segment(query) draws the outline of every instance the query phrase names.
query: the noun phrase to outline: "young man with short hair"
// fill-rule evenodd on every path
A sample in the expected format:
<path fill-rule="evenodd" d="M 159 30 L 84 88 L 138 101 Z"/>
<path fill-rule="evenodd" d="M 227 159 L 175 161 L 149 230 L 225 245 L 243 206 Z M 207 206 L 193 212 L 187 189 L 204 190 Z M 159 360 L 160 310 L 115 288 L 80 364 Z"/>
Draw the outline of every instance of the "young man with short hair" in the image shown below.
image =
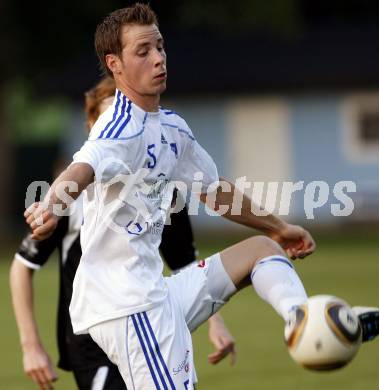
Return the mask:
<path fill-rule="evenodd" d="M 113 104 L 93 126 L 89 139 L 75 156 L 73 162 L 54 183 L 47 198 L 48 207 L 34 203 L 24 214 L 33 231 L 33 238 L 43 239 L 54 231 L 58 218 L 53 211 L 66 206 L 68 200 L 63 201 L 62 191 L 74 198 L 85 189 L 85 214 L 82 238 L 83 254 L 75 280 L 70 312 L 75 333 L 89 333 L 119 368 L 128 388 L 143 389 L 192 389 L 195 376 L 190 332 L 212 315 L 239 290 L 252 284 L 260 297 L 269 303 L 286 322 L 292 310 L 307 301 L 305 290 L 286 254 L 293 259 L 305 257 L 314 251 L 316 245 L 309 233 L 301 227 L 289 224 L 272 215 L 256 216 L 252 211 L 251 201 L 228 182 L 221 183 L 213 160 L 197 142 L 186 122 L 173 111 L 159 109 L 160 96 L 166 89 L 167 72 L 164 45 L 155 15 L 148 5 L 137 4 L 111 13 L 98 27 L 95 38 L 96 49 L 103 67 L 114 77 L 117 89 Z M 162 225 L 170 208 L 173 188 L 172 181 L 178 186 L 189 188 L 214 210 L 227 206 L 224 216 L 230 220 L 261 231 L 266 236 L 255 236 L 224 250 L 170 278 L 162 278 L 162 262 L 158 253 Z M 231 212 L 234 198 L 241 200 L 239 215 Z M 231 191 L 222 191 L 228 185 Z"/>
<path fill-rule="evenodd" d="M 28 234 L 23 240 L 14 258 L 10 272 L 11 294 L 22 346 L 24 370 L 27 375 L 41 387 L 47 387 L 58 378 L 53 364 L 40 338 L 33 308 L 33 272 L 42 268 L 57 248 L 59 252 L 59 297 L 57 323 L 57 337 L 59 357 L 58 368 L 73 372 L 78 389 L 83 390 L 94 388 L 112 390 L 126 390 L 125 384 L 116 366 L 112 364 L 104 353 L 89 335 L 74 335 L 69 314 L 69 304 L 71 300 L 73 280 L 81 257 L 80 230 L 83 218 L 82 199 L 76 200 L 76 211 L 72 215 L 61 218 L 52 235 L 43 241 L 35 241 Z M 172 215 L 172 224 L 164 227 L 160 248 L 162 255 L 169 268 L 175 272 L 197 260 L 193 235 L 187 209 L 183 208 L 180 212 Z M 115 92 L 114 80 L 109 77 L 104 78 L 85 94 L 85 107 L 87 127 L 89 131 L 98 118 L 112 103 Z M 209 337 L 216 350 L 208 356 L 209 363 L 216 364 L 229 354 L 233 362 L 235 358 L 234 340 L 220 316 L 217 312 L 209 321 Z"/>

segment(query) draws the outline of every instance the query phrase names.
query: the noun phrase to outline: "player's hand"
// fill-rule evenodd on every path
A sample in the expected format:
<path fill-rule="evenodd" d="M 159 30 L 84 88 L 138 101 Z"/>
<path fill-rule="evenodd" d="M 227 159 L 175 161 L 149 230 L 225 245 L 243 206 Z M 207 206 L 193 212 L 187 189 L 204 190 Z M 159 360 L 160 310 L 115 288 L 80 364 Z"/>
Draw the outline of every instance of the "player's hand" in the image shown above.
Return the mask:
<path fill-rule="evenodd" d="M 230 354 L 230 361 L 231 365 L 234 365 L 236 361 L 236 356 L 235 341 L 225 324 L 222 318 L 219 314 L 214 314 L 209 320 L 209 337 L 216 350 L 208 356 L 208 362 L 214 365 L 218 363 L 228 355 Z"/>
<path fill-rule="evenodd" d="M 313 253 L 316 248 L 316 245 L 312 237 L 309 232 L 300 226 L 286 223 L 280 231 L 270 235 L 271 238 L 280 244 L 287 253 L 288 256 L 293 260 L 299 258 L 303 258 Z"/>
<path fill-rule="evenodd" d="M 53 389 L 53 382 L 57 380 L 57 375 L 54 369 L 50 358 L 42 346 L 38 345 L 32 345 L 34 346 L 24 347 L 23 354 L 23 360 L 24 370 L 27 375 L 38 385 L 41 390 L 49 390 Z"/>
<path fill-rule="evenodd" d="M 56 227 L 58 222 L 58 218 L 44 203 L 36 202 L 26 209 L 24 216 L 28 225 L 29 225 L 32 231 L 31 238 L 39 241 L 48 238 L 52 234 Z"/>

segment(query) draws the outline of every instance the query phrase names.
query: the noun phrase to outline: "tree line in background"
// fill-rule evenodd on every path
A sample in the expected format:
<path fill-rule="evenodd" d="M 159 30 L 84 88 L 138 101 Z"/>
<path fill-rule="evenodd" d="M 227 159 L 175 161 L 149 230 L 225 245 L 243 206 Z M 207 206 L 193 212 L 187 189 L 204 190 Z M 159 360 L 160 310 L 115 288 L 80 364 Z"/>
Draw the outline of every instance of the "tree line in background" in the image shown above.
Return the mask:
<path fill-rule="evenodd" d="M 96 25 L 105 15 L 117 8 L 123 7 L 134 2 L 115 0 L 106 1 L 100 0 L 67 1 L 55 3 L 43 1 L 37 2 L 4 0 L 0 4 L 0 45 L 2 52 L 0 59 L 0 80 L 5 81 L 18 76 L 33 78 L 36 73 L 45 73 L 47 77 L 57 68 L 69 66 L 84 54 L 93 53 L 93 36 Z M 192 29 L 210 30 L 222 34 L 243 33 L 261 30 L 271 33 L 290 36 L 300 32 L 308 25 L 317 22 L 350 23 L 355 20 L 377 20 L 379 8 L 378 2 L 367 0 L 320 0 L 316 1 L 308 0 L 188 0 L 167 0 L 161 1 L 153 0 L 149 2 L 158 14 L 162 30 L 179 29 L 186 30 L 190 33 Z"/>

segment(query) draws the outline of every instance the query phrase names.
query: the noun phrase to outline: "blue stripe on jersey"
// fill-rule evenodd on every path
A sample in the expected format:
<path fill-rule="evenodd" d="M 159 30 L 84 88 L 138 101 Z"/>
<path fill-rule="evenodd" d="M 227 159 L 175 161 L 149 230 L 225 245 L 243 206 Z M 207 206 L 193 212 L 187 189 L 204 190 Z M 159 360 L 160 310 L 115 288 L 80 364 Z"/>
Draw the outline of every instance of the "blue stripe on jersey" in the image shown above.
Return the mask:
<path fill-rule="evenodd" d="M 117 97 L 117 101 L 115 107 L 115 108 L 112 119 L 106 126 L 100 134 L 98 138 L 102 138 L 104 134 L 108 129 L 113 122 L 115 121 L 118 109 L 120 102 L 121 92 L 119 91 L 118 90 L 116 95 Z"/>
<path fill-rule="evenodd" d="M 178 128 L 178 131 L 187 135 L 191 140 L 195 141 L 195 138 L 186 130 Z"/>
<path fill-rule="evenodd" d="M 118 141 L 129 140 L 137 137 L 143 134 L 145 129 L 144 128 L 142 129 L 137 133 L 133 135 L 126 137 L 112 138 L 106 139 L 109 141 Z"/>
<path fill-rule="evenodd" d="M 131 116 L 130 112 L 132 107 L 131 102 L 129 99 L 128 101 L 127 116 L 125 120 L 121 125 L 119 129 L 116 134 L 115 134 L 113 138 L 116 139 L 118 138 L 122 131 L 126 126 L 129 122 L 131 118 Z"/>
<path fill-rule="evenodd" d="M 136 313 L 143 333 L 149 349 L 151 355 L 156 368 L 162 384 L 165 390 L 168 390 L 165 380 L 158 362 L 155 355 L 154 350 L 152 346 L 148 335 L 144 324 L 140 313 Z"/>
<path fill-rule="evenodd" d="M 124 95 L 122 98 L 122 106 L 121 111 L 116 121 L 109 131 L 108 132 L 105 138 L 109 139 L 113 132 L 119 124 L 120 122 L 123 118 L 125 113 L 126 102 L 126 98 Z"/>
<path fill-rule="evenodd" d="M 194 141 L 196 140 L 190 132 L 186 130 L 180 128 L 176 125 L 175 125 L 168 123 L 164 122 L 166 123 L 160 123 L 164 126 L 167 126 L 172 128 L 176 128 L 178 131 L 179 132 L 186 134 L 190 139 Z"/>
<path fill-rule="evenodd" d="M 168 110 L 164 109 L 163 111 L 165 115 L 171 115 L 176 114 L 176 112 L 172 110 Z"/>
<path fill-rule="evenodd" d="M 138 327 L 138 325 L 134 315 L 131 315 L 132 320 L 141 346 L 152 377 L 157 390 L 161 390 L 158 382 L 153 368 L 151 364 L 150 359 L 143 340 L 142 336 Z"/>
<path fill-rule="evenodd" d="M 169 371 L 160 351 L 159 345 L 157 341 L 151 326 L 146 312 L 143 312 L 142 314 L 145 320 L 151 336 L 154 343 L 157 354 L 166 374 L 172 389 L 172 390 L 176 390 L 175 386 L 170 375 Z"/>
<path fill-rule="evenodd" d="M 160 107 L 160 111 L 162 111 L 165 115 L 169 116 L 171 115 L 175 115 L 179 118 L 183 120 L 184 120 L 175 110 L 163 108 L 164 107 Z"/>
<path fill-rule="evenodd" d="M 179 128 L 177 127 L 179 126 L 168 123 L 164 123 L 166 122 L 160 124 L 162 124 L 162 125 L 174 128 Z"/>
<path fill-rule="evenodd" d="M 137 133 L 133 135 L 126 137 L 110 138 L 107 140 L 111 141 L 114 141 L 129 140 L 137 137 L 143 134 L 145 130 L 145 124 L 147 117 L 147 113 L 145 113 L 145 115 L 142 126 L 141 130 Z"/>

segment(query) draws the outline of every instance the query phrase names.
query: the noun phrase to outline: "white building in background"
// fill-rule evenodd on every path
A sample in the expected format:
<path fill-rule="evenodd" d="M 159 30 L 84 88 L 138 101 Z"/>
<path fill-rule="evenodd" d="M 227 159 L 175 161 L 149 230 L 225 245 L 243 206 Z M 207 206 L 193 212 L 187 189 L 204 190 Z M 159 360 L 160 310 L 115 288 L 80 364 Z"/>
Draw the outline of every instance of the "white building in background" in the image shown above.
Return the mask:
<path fill-rule="evenodd" d="M 188 122 L 198 140 L 202 144 L 215 160 L 219 169 L 219 174 L 233 181 L 237 178 L 244 177 L 255 185 L 264 187 L 262 198 L 263 206 L 270 197 L 276 199 L 274 212 L 279 213 L 283 182 L 303 183 L 303 189 L 295 192 L 291 199 L 288 219 L 294 221 L 303 221 L 307 219 L 310 224 L 336 224 L 379 220 L 379 90 L 378 93 L 368 92 L 337 94 L 309 94 L 266 96 L 217 96 L 202 99 L 200 95 L 190 99 L 179 98 L 163 101 L 164 106 L 172 108 Z M 348 194 L 354 202 L 354 210 L 350 216 L 334 216 L 331 212 L 331 205 L 340 203 L 333 192 L 336 182 L 347 181 L 356 183 L 356 191 Z M 315 208 L 311 220 L 304 210 L 305 187 L 311 183 L 320 181 L 327 183 L 329 190 L 327 200 L 322 206 Z M 62 143 L 70 146 L 66 153 L 68 155 L 78 148 L 85 138 L 85 134 L 76 129 L 83 127 L 83 118 L 79 111 L 72 126 L 73 131 L 66 133 L 70 140 Z M 194 217 L 194 223 L 204 227 L 232 228 L 233 225 L 219 217 L 209 217 L 202 211 L 199 217 Z M 278 187 L 268 187 L 269 182 L 278 182 Z M 319 195 L 317 185 L 314 200 L 317 201 Z M 253 188 L 245 190 L 251 196 Z"/>
<path fill-rule="evenodd" d="M 379 90 L 378 93 L 371 92 L 323 94 L 322 93 L 273 96 L 216 96 L 209 98 L 176 99 L 166 103 L 186 119 L 198 140 L 210 153 L 217 163 L 220 175 L 233 179 L 243 176 L 253 182 L 279 182 L 278 199 L 280 200 L 281 182 L 304 182 L 304 188 L 310 183 L 316 181 L 325 181 L 329 188 L 328 200 L 321 206 L 315 209 L 310 223 L 322 224 L 354 222 L 358 220 L 379 220 Z M 346 181 L 356 183 L 356 191 L 348 194 L 354 202 L 354 210 L 350 216 L 334 216 L 331 212 L 331 205 L 340 203 L 333 193 L 336 183 Z M 294 193 L 291 203 L 289 219 L 299 221 L 307 218 L 304 208 L 304 190 Z M 219 218 L 202 218 L 201 223 L 225 227 Z M 313 200 L 317 201 L 319 195 L 317 189 Z M 279 201 L 274 211 L 279 212 Z"/>

